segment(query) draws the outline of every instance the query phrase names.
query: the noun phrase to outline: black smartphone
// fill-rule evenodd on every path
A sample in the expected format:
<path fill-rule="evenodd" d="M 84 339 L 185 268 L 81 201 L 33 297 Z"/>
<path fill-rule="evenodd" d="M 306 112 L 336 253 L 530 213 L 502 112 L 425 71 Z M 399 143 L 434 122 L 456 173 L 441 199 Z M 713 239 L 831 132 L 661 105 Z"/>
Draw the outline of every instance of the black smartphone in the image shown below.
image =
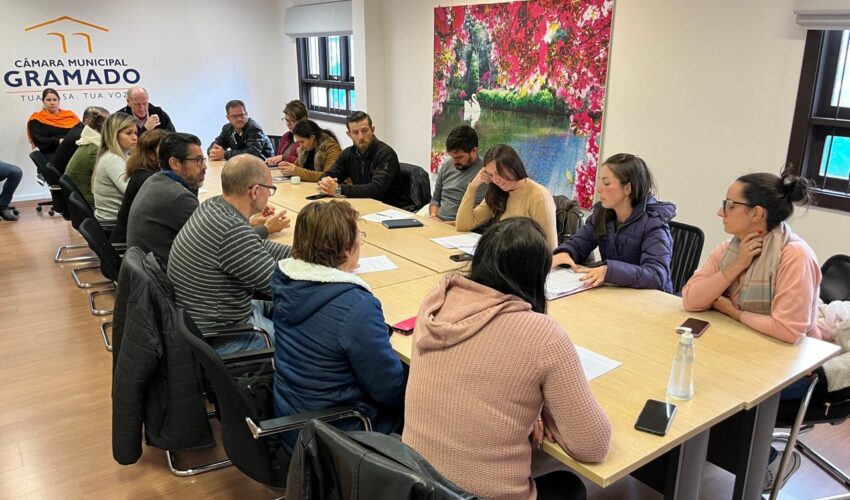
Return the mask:
<path fill-rule="evenodd" d="M 682 328 L 690 328 L 691 331 L 694 338 L 700 337 L 705 331 L 709 327 L 710 323 L 706 321 L 695 318 L 689 318 L 678 327 L 677 326 L 676 332 L 679 334 L 683 333 Z"/>
<path fill-rule="evenodd" d="M 316 195 L 311 195 L 306 197 L 307 200 L 316 200 L 326 198 L 331 196 L 324 194 L 314 194 Z"/>
<path fill-rule="evenodd" d="M 677 409 L 674 404 L 650 399 L 651 400 L 647 400 L 635 424 L 635 429 L 646 432 L 662 436 L 666 435 Z"/>
<path fill-rule="evenodd" d="M 473 259 L 473 255 L 466 253 L 462 253 L 458 254 L 453 254 L 449 256 L 450 259 L 455 262 L 463 262 L 470 261 Z"/>

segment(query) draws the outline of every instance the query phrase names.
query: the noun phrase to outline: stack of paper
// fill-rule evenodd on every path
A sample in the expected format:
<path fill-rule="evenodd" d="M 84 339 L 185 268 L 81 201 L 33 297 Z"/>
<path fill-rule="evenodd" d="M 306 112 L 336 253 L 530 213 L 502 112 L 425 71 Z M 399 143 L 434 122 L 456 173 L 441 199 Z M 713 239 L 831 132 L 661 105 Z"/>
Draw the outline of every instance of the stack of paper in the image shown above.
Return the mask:
<path fill-rule="evenodd" d="M 358 263 L 358 267 L 354 270 L 354 274 L 360 274 L 373 272 L 393 270 L 398 269 L 398 266 L 393 263 L 385 254 L 380 256 L 360 258 Z"/>
<path fill-rule="evenodd" d="M 290 182 L 290 177 L 286 176 L 273 176 L 273 182 L 278 183 L 286 182 Z"/>
<path fill-rule="evenodd" d="M 611 359 L 579 346 L 575 346 L 577 350 L 586 378 L 589 381 L 602 375 L 621 365 L 622 363 Z"/>
<path fill-rule="evenodd" d="M 545 292 L 547 300 L 551 300 L 568 295 L 579 292 L 588 288 L 589 286 L 583 283 L 580 279 L 584 273 L 577 273 L 570 269 L 557 268 L 549 273 L 545 286 Z"/>
<path fill-rule="evenodd" d="M 363 216 L 361 220 L 380 223 L 388 220 L 407 219 L 412 218 L 413 214 L 410 213 L 392 209 L 388 209 L 383 211 Z"/>
<path fill-rule="evenodd" d="M 476 233 L 467 233 L 455 236 L 435 238 L 431 238 L 432 241 L 448 249 L 457 249 L 469 254 L 474 255 L 474 252 L 481 235 Z"/>

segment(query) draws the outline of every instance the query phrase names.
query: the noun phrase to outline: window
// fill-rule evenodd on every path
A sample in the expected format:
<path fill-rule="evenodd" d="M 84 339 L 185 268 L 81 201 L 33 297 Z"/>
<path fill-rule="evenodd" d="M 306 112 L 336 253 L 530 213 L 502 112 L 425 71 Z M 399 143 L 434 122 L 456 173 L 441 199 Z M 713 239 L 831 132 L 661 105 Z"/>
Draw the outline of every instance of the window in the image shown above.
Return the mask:
<path fill-rule="evenodd" d="M 842 210 L 850 212 L 850 49 L 850 31 L 826 31 L 808 30 L 796 106 L 787 160 L 799 174 L 813 181 L 816 187 L 815 198 L 818 206 Z"/>
<path fill-rule="evenodd" d="M 316 37 L 297 38 L 297 45 L 301 100 L 305 103 L 311 114 L 325 120 L 343 122 L 348 114 L 356 108 L 356 94 L 354 86 L 354 70 L 352 52 L 352 36 L 324 36 Z"/>

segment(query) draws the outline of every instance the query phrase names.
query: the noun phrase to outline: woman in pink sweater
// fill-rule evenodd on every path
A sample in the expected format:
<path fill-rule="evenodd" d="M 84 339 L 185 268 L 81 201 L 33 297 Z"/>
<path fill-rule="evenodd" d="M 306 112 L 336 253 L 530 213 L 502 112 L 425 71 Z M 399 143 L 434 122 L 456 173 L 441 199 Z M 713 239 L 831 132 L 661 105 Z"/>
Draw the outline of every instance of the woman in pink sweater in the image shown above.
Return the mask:
<path fill-rule="evenodd" d="M 577 460 L 597 463 L 607 455 L 611 434 L 610 422 L 591 392 L 574 346 L 561 326 L 545 314 L 544 282 L 551 264 L 551 253 L 542 229 L 531 218 L 519 217 L 505 220 L 487 230 L 478 243 L 469 276 L 449 275 L 425 297 L 417 319 L 406 395 L 404 441 L 425 457 L 436 469 L 463 489 L 489 499 L 585 498 L 583 483 L 571 472 L 557 471 L 538 478 L 531 478 L 532 451 L 546 434 Z"/>
<path fill-rule="evenodd" d="M 794 343 L 803 335 L 821 338 L 816 321 L 816 306 L 821 277 L 815 253 L 805 242 L 793 233 L 786 221 L 793 212 L 794 204 L 805 205 L 810 201 L 809 183 L 802 178 L 785 174 L 781 178 L 773 174 L 758 173 L 741 176 L 729 188 L 718 215 L 723 219 L 724 232 L 734 236 L 713 250 L 707 261 L 688 282 L 683 290 L 683 303 L 686 310 L 695 311 L 713 308 L 764 334 L 789 343 Z"/>

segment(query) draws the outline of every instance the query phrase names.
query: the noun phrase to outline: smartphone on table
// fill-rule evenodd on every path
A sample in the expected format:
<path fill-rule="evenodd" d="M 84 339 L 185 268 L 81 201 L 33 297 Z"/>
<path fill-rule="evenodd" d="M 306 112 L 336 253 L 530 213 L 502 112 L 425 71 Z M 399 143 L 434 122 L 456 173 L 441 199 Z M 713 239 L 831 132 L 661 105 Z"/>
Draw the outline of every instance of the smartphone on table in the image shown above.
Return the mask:
<path fill-rule="evenodd" d="M 413 317 L 403 320 L 391 325 L 393 331 L 402 335 L 409 335 L 413 333 L 415 326 L 417 317 L 413 315 Z"/>
<path fill-rule="evenodd" d="M 647 400 L 635 424 L 635 429 L 646 432 L 662 436 L 666 435 L 677 409 L 674 404 L 650 399 L 651 400 Z"/>
<path fill-rule="evenodd" d="M 706 331 L 710 324 L 708 321 L 701 320 L 696 318 L 689 318 L 678 327 L 677 326 L 676 332 L 679 334 L 683 333 L 683 328 L 690 328 L 691 331 L 694 338 L 698 338 Z"/>

